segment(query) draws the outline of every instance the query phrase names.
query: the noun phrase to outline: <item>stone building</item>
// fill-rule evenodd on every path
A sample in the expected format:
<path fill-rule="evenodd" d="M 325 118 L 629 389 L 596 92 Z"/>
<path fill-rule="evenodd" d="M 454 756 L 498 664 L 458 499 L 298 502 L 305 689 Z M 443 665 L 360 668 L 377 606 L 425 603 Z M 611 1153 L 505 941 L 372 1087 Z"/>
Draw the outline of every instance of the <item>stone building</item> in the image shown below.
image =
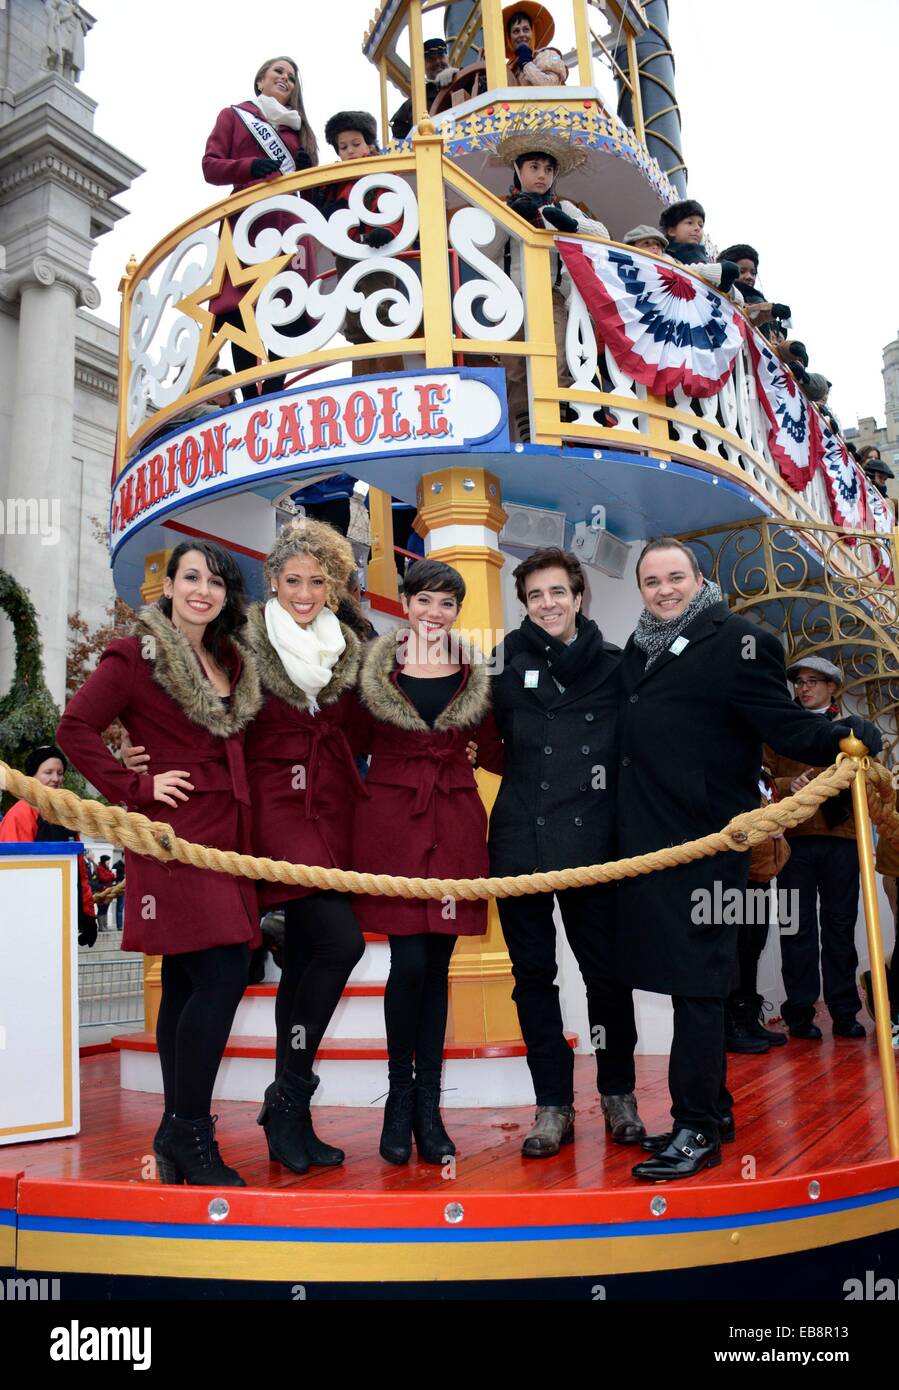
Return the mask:
<path fill-rule="evenodd" d="M 66 0 L 6 0 L 0 6 L 0 382 L 0 564 L 28 588 L 40 614 L 48 685 L 58 702 L 63 697 L 68 614 L 78 609 L 92 627 L 102 620 L 113 593 L 105 546 L 96 539 L 94 518 L 105 524 L 115 440 L 118 329 L 93 314 L 101 300 L 89 273 L 95 241 L 127 213 L 116 200 L 143 170 L 93 131 L 95 104 L 78 85 L 84 63 L 84 35 L 95 22 L 85 9 Z M 10 626 L 0 614 L 0 689 L 8 682 L 12 657 Z"/>
<path fill-rule="evenodd" d="M 845 437 L 859 450 L 868 445 L 874 445 L 880 450 L 881 458 L 892 467 L 897 476 L 887 484 L 890 495 L 899 498 L 899 334 L 883 348 L 883 371 L 885 407 L 885 425 L 878 425 L 874 417 L 865 417 L 858 420 L 856 427 L 845 429 Z"/>

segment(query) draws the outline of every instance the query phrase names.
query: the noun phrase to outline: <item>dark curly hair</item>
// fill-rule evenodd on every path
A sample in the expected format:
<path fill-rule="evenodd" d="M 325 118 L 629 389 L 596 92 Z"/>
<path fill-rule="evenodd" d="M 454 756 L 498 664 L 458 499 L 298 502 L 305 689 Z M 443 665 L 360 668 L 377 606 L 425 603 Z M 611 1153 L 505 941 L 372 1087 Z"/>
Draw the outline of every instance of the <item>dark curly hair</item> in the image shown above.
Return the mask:
<path fill-rule="evenodd" d="M 659 220 L 661 229 L 670 235 L 670 231 L 681 221 L 692 216 L 699 216 L 705 221 L 706 215 L 703 207 L 697 200 L 689 199 L 678 202 L 663 210 Z"/>

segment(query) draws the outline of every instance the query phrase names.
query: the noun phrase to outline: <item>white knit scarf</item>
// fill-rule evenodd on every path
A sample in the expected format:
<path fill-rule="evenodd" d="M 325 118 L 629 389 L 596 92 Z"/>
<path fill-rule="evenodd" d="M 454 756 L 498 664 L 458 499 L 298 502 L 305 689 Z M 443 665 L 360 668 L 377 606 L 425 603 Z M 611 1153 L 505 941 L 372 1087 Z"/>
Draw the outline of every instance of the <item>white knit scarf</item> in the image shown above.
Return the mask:
<path fill-rule="evenodd" d="M 301 118 L 298 111 L 284 106 L 274 97 L 259 93 L 253 95 L 250 99 L 259 109 L 265 120 L 276 129 L 280 126 L 287 126 L 297 131 L 301 129 Z"/>
<path fill-rule="evenodd" d="M 315 714 L 318 709 L 317 695 L 330 681 L 333 668 L 347 646 L 337 616 L 325 606 L 311 623 L 302 627 L 273 597 L 265 604 L 265 618 L 267 635 L 289 678 L 308 698 L 310 711 Z"/>

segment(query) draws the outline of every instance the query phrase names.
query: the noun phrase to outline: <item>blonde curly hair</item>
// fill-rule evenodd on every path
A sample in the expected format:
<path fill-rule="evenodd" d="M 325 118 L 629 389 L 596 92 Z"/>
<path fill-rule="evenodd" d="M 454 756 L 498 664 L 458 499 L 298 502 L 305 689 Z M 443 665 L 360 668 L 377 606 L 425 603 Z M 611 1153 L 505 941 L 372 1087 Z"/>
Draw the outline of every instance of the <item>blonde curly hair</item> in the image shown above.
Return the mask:
<path fill-rule="evenodd" d="M 345 537 L 329 524 L 302 515 L 284 527 L 269 550 L 264 567 L 267 582 L 274 582 L 288 560 L 296 556 L 306 554 L 318 561 L 326 580 L 327 592 L 326 605 L 335 612 L 345 591 L 348 580 L 356 565 L 351 546 Z"/>

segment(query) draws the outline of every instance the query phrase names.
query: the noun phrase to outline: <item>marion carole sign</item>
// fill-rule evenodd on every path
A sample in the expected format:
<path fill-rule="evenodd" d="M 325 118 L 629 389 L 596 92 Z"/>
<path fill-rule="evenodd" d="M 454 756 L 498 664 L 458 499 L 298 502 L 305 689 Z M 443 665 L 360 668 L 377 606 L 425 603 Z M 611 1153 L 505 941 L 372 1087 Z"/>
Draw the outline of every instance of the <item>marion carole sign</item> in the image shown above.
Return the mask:
<path fill-rule="evenodd" d="M 460 368 L 318 384 L 267 396 L 196 419 L 153 444 L 131 462 L 115 482 L 112 493 L 110 534 L 113 550 L 132 532 L 165 514 L 208 501 L 227 490 L 252 488 L 254 480 L 296 476 L 332 464 L 351 472 L 353 461 L 403 454 L 427 454 L 444 451 L 501 449 L 509 447 L 501 371 Z"/>

